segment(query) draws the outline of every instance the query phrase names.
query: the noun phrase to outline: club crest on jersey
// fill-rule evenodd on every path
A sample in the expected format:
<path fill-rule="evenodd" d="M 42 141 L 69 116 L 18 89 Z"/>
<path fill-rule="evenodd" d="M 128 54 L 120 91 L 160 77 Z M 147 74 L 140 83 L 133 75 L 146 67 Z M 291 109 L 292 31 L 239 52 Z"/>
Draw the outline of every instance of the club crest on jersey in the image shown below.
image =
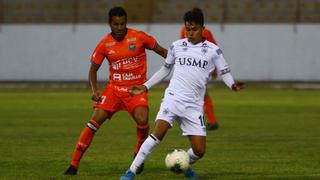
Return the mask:
<path fill-rule="evenodd" d="M 135 51 L 136 47 L 136 45 L 134 44 L 129 44 L 129 50 L 131 51 Z"/>
<path fill-rule="evenodd" d="M 201 51 L 203 54 L 207 53 L 208 49 L 207 51 L 207 47 L 206 49 L 205 47 L 201 49 Z"/>

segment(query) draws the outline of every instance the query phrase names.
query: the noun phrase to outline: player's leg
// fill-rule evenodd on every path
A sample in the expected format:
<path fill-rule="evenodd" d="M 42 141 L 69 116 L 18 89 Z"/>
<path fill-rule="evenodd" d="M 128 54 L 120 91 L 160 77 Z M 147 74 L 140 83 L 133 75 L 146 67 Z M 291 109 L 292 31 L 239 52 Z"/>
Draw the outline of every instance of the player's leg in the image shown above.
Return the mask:
<path fill-rule="evenodd" d="M 117 110 L 118 104 L 122 102 L 117 97 L 114 92 L 113 89 L 108 86 L 107 85 L 105 89 L 102 93 L 101 96 L 101 100 L 95 103 L 93 107 L 94 107 L 94 111 L 87 125 L 82 131 L 75 149 L 73 155 L 71 164 L 69 168 L 65 173 L 65 174 L 70 175 L 75 175 L 79 166 L 79 163 L 81 158 L 91 143 L 95 134 L 95 133 L 107 118 L 111 118 L 111 117 L 115 112 L 119 110 L 118 108 Z"/>
<path fill-rule="evenodd" d="M 203 117 L 202 107 L 195 107 L 193 108 L 188 108 L 188 111 L 185 112 L 183 117 L 180 117 L 180 121 L 178 121 L 180 125 L 181 131 L 182 129 L 182 134 L 188 137 L 191 147 L 187 152 L 190 158 L 190 164 L 194 163 L 201 158 L 202 158 L 205 152 L 206 146 L 206 129 Z M 191 178 L 198 178 L 198 177 L 194 171 L 193 171 L 190 166 L 184 173 L 186 177 Z M 188 104 L 185 104 L 186 107 L 188 107 Z"/>
<path fill-rule="evenodd" d="M 87 124 L 87 126 L 83 129 L 81 133 L 73 154 L 72 159 L 70 166 L 66 171 L 65 174 L 68 175 L 75 175 L 79 166 L 80 161 L 83 155 L 87 149 L 90 145 L 96 132 L 103 123 L 109 116 L 109 112 L 104 110 L 100 108 L 95 108 L 95 109 L 91 118 Z"/>
<path fill-rule="evenodd" d="M 126 108 L 130 113 L 134 120 L 135 120 L 136 124 L 137 141 L 136 146 L 134 152 L 134 157 L 135 157 L 139 150 L 142 144 L 146 139 L 148 137 L 149 133 L 148 114 L 148 98 L 147 93 L 144 93 L 137 96 L 132 96 L 128 94 L 127 98 L 122 99 L 124 104 Z M 143 171 L 144 165 L 143 163 L 138 170 L 136 174 L 140 174 Z"/>
<path fill-rule="evenodd" d="M 204 156 L 206 148 L 206 136 L 200 136 L 190 135 L 192 136 L 188 136 L 191 146 L 191 147 L 188 151 L 188 153 L 190 157 L 190 163 L 192 164 L 196 162 L 198 160 Z"/>
<path fill-rule="evenodd" d="M 141 145 L 148 136 L 149 134 L 148 114 L 148 98 L 147 93 L 143 93 L 141 94 L 136 96 L 132 96 L 128 93 L 128 97 L 121 99 L 124 104 L 126 108 L 136 122 L 137 142 L 136 147 L 134 152 L 135 154 L 138 152 Z"/>
<path fill-rule="evenodd" d="M 218 128 L 218 123 L 216 122 L 216 118 L 214 112 L 214 105 L 212 100 L 208 92 L 208 90 L 206 90 L 204 101 L 204 111 L 208 119 L 208 128 L 209 130 L 213 130 Z"/>
<path fill-rule="evenodd" d="M 149 134 L 149 130 L 150 128 L 148 122 L 148 108 L 144 106 L 139 106 L 134 109 L 133 116 L 134 121 L 135 119 L 136 125 L 137 141 L 134 153 L 134 158 L 135 158 L 142 144 L 147 138 Z M 137 169 L 136 174 L 141 174 L 144 168 L 144 163 Z"/>
<path fill-rule="evenodd" d="M 146 159 L 151 153 L 154 148 L 158 145 L 165 135 L 171 126 L 167 121 L 158 119 L 156 122 L 156 124 L 153 133 L 149 135 L 149 137 L 145 140 L 140 149 L 137 155 L 131 165 L 129 170 L 126 171 L 125 175 L 120 178 L 122 180 L 129 180 L 133 179 L 137 171 L 137 170 L 143 163 Z"/>
<path fill-rule="evenodd" d="M 136 147 L 134 153 L 137 154 L 143 142 L 145 141 L 149 134 L 149 130 L 150 128 L 148 122 L 148 108 L 143 106 L 138 106 L 140 107 L 136 107 L 133 113 L 133 119 L 135 120 L 136 124 L 137 142 Z"/>
<path fill-rule="evenodd" d="M 203 157 L 205 153 L 206 147 L 206 136 L 201 136 L 191 135 L 189 136 L 188 136 L 191 146 L 191 147 L 187 152 L 190 158 L 190 164 L 192 164 Z M 193 171 L 190 166 L 184 173 L 186 177 L 197 179 L 198 177 L 194 171 Z"/>

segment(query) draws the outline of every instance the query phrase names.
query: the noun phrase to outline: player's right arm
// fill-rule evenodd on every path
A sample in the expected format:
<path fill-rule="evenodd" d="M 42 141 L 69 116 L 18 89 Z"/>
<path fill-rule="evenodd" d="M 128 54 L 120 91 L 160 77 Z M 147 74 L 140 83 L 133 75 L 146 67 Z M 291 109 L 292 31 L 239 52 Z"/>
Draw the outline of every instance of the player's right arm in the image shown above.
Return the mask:
<path fill-rule="evenodd" d="M 92 92 L 92 94 L 91 99 L 94 101 L 99 101 L 100 97 L 100 93 L 98 89 L 97 82 L 97 73 L 102 63 L 105 58 L 104 51 L 104 45 L 103 47 L 104 41 L 102 40 L 97 46 L 94 51 L 91 57 L 91 64 L 89 72 L 89 81 Z"/>
<path fill-rule="evenodd" d="M 91 100 L 92 99 L 94 101 L 99 101 L 100 93 L 98 89 L 97 82 L 97 72 L 99 68 L 99 67 L 93 64 L 91 64 L 89 72 L 89 81 L 92 92 Z"/>

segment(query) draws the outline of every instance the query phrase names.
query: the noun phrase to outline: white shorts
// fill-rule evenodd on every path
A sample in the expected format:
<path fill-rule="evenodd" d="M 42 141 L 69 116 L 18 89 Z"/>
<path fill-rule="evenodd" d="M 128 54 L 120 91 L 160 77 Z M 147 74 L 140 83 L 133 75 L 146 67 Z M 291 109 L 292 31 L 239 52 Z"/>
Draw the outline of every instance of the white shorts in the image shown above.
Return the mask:
<path fill-rule="evenodd" d="M 197 107 L 192 103 L 193 104 L 188 103 L 184 103 L 180 101 L 169 99 L 164 98 L 161 104 L 160 109 L 157 115 L 156 120 L 163 120 L 168 122 L 171 126 L 172 127 L 175 121 L 177 121 L 182 131 L 182 135 L 185 136 L 189 135 L 206 136 L 206 127 L 204 122 L 203 113 L 203 107 Z"/>

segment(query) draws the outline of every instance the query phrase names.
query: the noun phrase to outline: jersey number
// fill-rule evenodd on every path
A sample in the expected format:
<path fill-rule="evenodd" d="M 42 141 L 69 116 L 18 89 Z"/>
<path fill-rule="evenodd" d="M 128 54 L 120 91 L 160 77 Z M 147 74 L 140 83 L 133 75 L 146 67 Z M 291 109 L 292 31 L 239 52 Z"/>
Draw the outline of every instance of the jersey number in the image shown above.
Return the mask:
<path fill-rule="evenodd" d="M 104 103 L 106 100 L 106 96 L 100 96 L 99 99 L 100 100 L 96 103 L 100 104 L 104 104 Z"/>
<path fill-rule="evenodd" d="M 200 115 L 199 118 L 201 125 L 202 126 L 204 126 L 204 116 Z"/>

